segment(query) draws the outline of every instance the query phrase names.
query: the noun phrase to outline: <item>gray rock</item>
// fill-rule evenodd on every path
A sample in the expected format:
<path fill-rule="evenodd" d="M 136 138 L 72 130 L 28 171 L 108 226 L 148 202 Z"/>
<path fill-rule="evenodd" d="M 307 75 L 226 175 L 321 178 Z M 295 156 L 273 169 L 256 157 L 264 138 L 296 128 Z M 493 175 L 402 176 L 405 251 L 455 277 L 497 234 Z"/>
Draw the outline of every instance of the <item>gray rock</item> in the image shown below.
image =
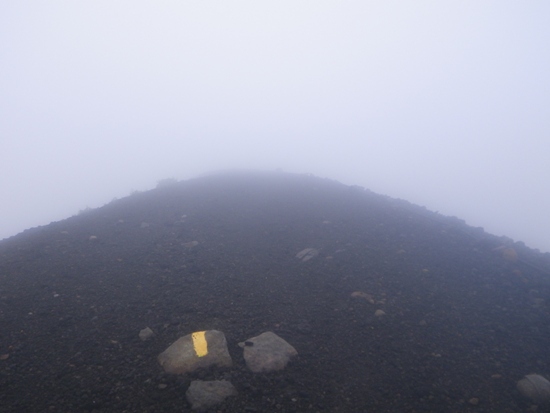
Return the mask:
<path fill-rule="evenodd" d="M 153 337 L 154 335 L 154 334 L 153 330 L 148 327 L 146 327 L 139 332 L 139 338 L 143 341 L 145 341 Z"/>
<path fill-rule="evenodd" d="M 222 332 L 215 330 L 208 330 L 208 331 L 192 333 L 180 338 L 158 356 L 158 361 L 167 373 L 178 374 L 182 374 L 193 371 L 200 368 L 206 368 L 214 365 L 220 367 L 232 367 L 232 360 L 229 354 L 225 337 Z"/>
<path fill-rule="evenodd" d="M 264 372 L 280 370 L 284 369 L 291 357 L 296 356 L 298 353 L 295 348 L 283 339 L 272 332 L 265 332 L 257 336 L 238 344 L 244 349 L 244 357 L 247 367 L 254 372 Z"/>
<path fill-rule="evenodd" d="M 545 378 L 537 374 L 531 374 L 527 375 L 517 383 L 517 387 L 521 394 L 537 404 L 542 404 L 550 402 L 550 382 Z"/>
<path fill-rule="evenodd" d="M 227 397 L 238 394 L 235 388 L 229 381 L 224 380 L 216 381 L 204 381 L 199 380 L 195 381 L 192 381 L 186 393 L 186 398 L 191 405 L 193 410 L 204 410 L 214 406 L 224 401 Z"/>
<path fill-rule="evenodd" d="M 319 250 L 312 248 L 306 248 L 296 254 L 296 258 L 300 259 L 301 261 L 305 262 L 313 258 L 319 254 Z"/>

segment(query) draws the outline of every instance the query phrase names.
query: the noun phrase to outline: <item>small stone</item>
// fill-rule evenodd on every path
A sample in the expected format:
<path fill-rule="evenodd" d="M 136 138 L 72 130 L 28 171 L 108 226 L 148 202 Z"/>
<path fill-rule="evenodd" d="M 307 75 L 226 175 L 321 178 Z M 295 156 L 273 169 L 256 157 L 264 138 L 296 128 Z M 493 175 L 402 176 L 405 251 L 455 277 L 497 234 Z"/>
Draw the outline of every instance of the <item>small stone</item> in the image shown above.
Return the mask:
<path fill-rule="evenodd" d="M 139 338 L 143 341 L 145 341 L 153 337 L 154 335 L 154 334 L 153 330 L 148 327 L 146 327 L 139 332 Z"/>
<path fill-rule="evenodd" d="M 312 248 L 306 248 L 296 254 L 296 258 L 300 259 L 303 263 L 313 258 L 319 254 L 319 250 Z"/>
<path fill-rule="evenodd" d="M 474 406 L 477 406 L 479 403 L 479 398 L 475 397 L 474 398 L 470 398 L 468 401 L 468 403 Z"/>
<path fill-rule="evenodd" d="M 375 301 L 372 295 L 368 293 L 361 291 L 355 291 L 351 293 L 351 297 L 356 298 L 360 298 L 364 299 L 370 303 L 375 305 Z"/>
<path fill-rule="evenodd" d="M 376 310 L 376 311 L 374 315 L 377 317 L 381 317 L 386 315 L 386 314 L 383 310 L 380 309 Z"/>
<path fill-rule="evenodd" d="M 158 385 L 158 389 L 162 390 L 167 388 L 169 386 L 166 384 L 162 383 Z"/>

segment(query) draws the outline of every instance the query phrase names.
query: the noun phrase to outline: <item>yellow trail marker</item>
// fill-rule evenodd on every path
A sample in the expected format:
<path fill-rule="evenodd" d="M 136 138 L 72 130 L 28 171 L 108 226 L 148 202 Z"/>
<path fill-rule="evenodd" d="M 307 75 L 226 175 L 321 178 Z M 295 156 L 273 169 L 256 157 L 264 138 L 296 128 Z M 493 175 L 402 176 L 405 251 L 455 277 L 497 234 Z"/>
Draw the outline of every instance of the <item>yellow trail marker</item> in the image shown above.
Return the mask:
<path fill-rule="evenodd" d="M 192 337 L 195 353 L 196 353 L 198 357 L 202 357 L 208 354 L 208 347 L 207 342 L 205 338 L 205 331 L 199 331 L 201 332 L 196 332 L 192 333 Z"/>

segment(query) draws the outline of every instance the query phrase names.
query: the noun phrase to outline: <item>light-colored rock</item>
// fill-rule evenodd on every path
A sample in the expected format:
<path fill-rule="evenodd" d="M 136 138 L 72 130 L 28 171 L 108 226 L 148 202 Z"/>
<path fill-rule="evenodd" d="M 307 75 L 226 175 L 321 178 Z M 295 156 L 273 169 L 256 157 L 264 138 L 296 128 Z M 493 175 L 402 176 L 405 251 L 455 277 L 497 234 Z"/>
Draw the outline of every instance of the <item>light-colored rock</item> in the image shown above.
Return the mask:
<path fill-rule="evenodd" d="M 379 309 L 377 310 L 376 310 L 374 315 L 377 317 L 381 317 L 386 315 L 386 314 L 383 310 Z"/>
<path fill-rule="evenodd" d="M 154 334 L 153 330 L 148 327 L 146 327 L 139 332 L 139 338 L 143 341 L 145 341 L 153 337 L 154 335 Z"/>
<path fill-rule="evenodd" d="M 375 301 L 372 295 L 368 293 L 361 291 L 355 291 L 351 293 L 351 297 L 354 298 L 360 298 L 365 300 L 372 304 L 375 304 Z"/>
<path fill-rule="evenodd" d="M 479 398 L 475 397 L 468 399 L 468 403 L 474 406 L 477 406 L 478 405 L 480 401 Z"/>
<path fill-rule="evenodd" d="M 319 250 L 312 248 L 306 248 L 296 254 L 296 258 L 300 259 L 303 263 L 313 258 L 319 254 Z"/>
<path fill-rule="evenodd" d="M 257 336 L 238 344 L 244 349 L 244 357 L 247 367 L 254 372 L 264 372 L 280 370 L 284 369 L 291 357 L 296 356 L 298 353 L 295 348 L 283 339 L 272 332 L 265 332 Z"/>
<path fill-rule="evenodd" d="M 207 381 L 195 380 L 197 381 L 192 381 L 186 393 L 186 398 L 191 405 L 193 410 L 206 410 L 224 401 L 227 397 L 238 394 L 235 388 L 230 382 L 225 380 L 213 381 Z"/>
<path fill-rule="evenodd" d="M 192 333 L 180 338 L 158 356 L 158 361 L 167 373 L 178 374 L 182 374 L 193 371 L 200 368 L 206 368 L 213 365 L 220 367 L 228 367 L 232 366 L 232 360 L 228 352 L 226 338 L 222 332 L 215 330 L 210 330 L 206 331 Z"/>
<path fill-rule="evenodd" d="M 532 401 L 537 404 L 542 404 L 550 402 L 550 382 L 545 378 L 537 374 L 529 374 L 522 379 L 517 382 L 517 387 L 521 394 Z"/>

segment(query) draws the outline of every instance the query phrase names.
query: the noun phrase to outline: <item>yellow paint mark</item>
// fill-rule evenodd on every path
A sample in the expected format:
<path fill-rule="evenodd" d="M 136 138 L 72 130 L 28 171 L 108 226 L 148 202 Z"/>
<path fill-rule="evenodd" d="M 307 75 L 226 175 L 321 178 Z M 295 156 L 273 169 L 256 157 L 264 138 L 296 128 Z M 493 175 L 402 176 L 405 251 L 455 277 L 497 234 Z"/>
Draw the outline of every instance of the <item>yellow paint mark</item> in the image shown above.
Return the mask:
<path fill-rule="evenodd" d="M 195 353 L 196 353 L 198 357 L 202 357 L 208 354 L 208 347 L 207 342 L 205 338 L 205 331 L 199 331 L 201 332 L 196 332 L 192 333 L 192 336 Z"/>

